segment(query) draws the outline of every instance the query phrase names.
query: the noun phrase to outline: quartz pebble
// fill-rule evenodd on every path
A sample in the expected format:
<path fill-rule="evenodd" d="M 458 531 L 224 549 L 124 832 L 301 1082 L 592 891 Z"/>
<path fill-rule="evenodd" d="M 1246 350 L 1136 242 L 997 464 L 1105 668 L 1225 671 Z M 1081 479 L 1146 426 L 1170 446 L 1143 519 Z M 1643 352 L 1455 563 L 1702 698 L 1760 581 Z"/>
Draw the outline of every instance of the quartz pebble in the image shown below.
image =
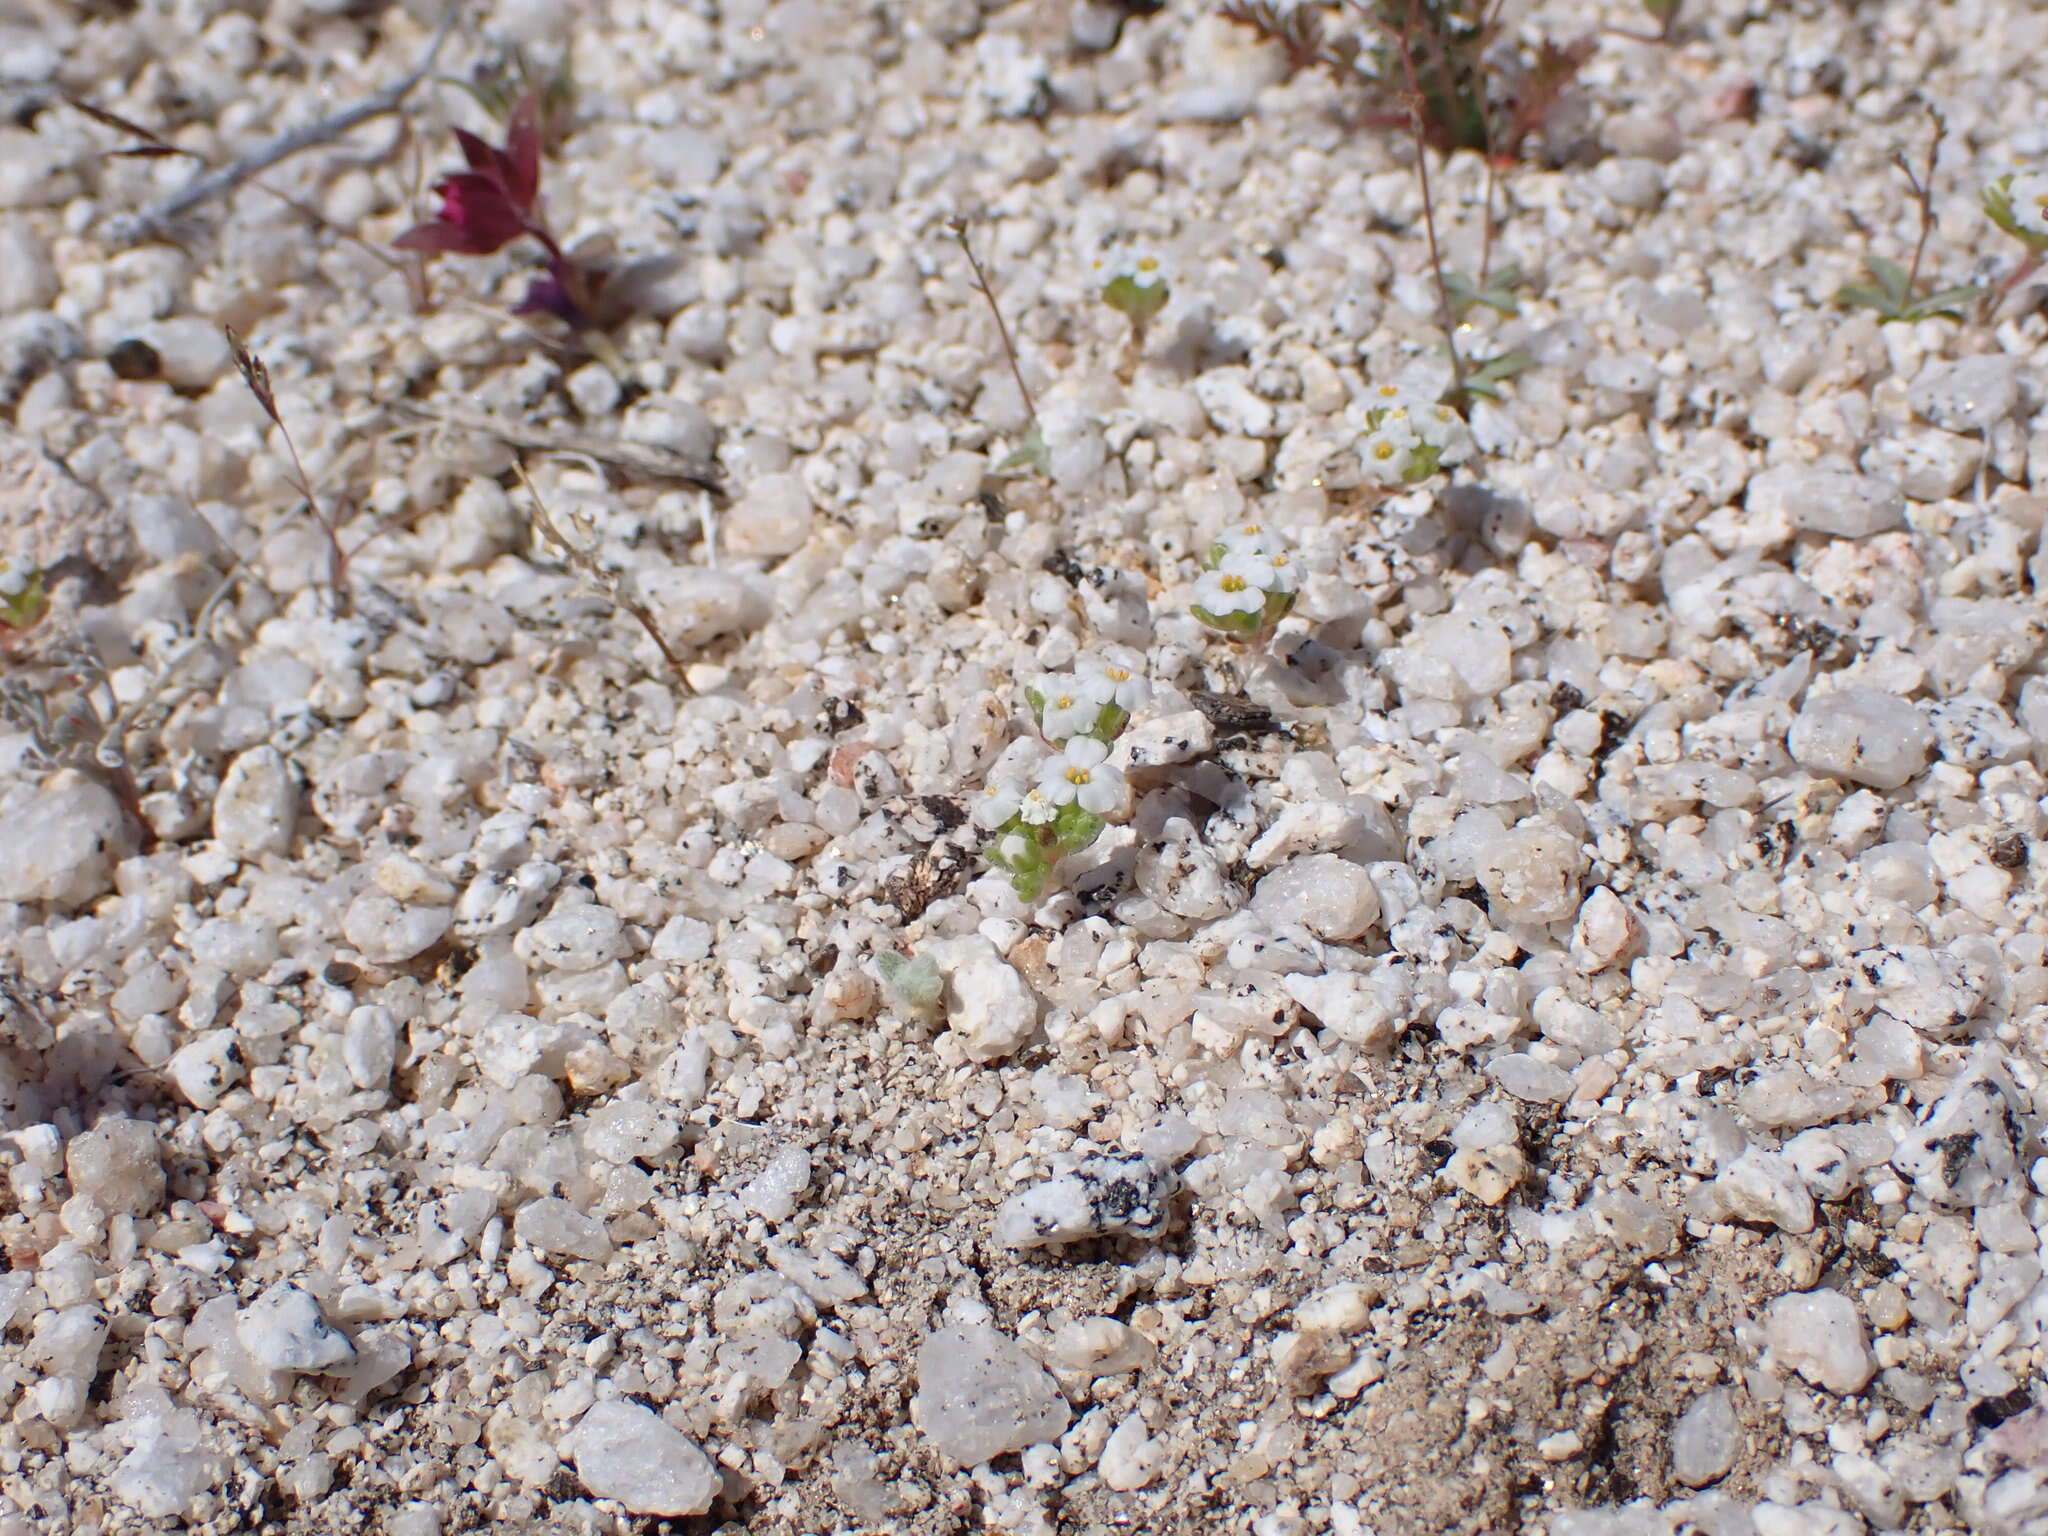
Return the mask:
<path fill-rule="evenodd" d="M 1021 975 L 1003 959 L 992 944 L 977 934 L 933 943 L 924 948 L 919 958 L 929 959 L 945 980 L 944 1011 L 948 1028 L 958 1035 L 970 1060 L 993 1061 L 1013 1053 L 1035 1032 L 1039 1017 L 1039 1002 Z"/>
<path fill-rule="evenodd" d="M 1952 433 L 1983 433 L 2012 414 L 2019 402 L 2017 359 L 1993 354 L 1968 357 L 1951 363 L 1934 362 L 1925 367 L 1912 384 L 1910 396 L 1913 409 L 1933 425 Z"/>
<path fill-rule="evenodd" d="M 1804 1233 L 1813 1229 L 1816 1214 L 1813 1199 L 1799 1172 L 1782 1156 L 1752 1146 L 1718 1175 L 1712 1188 L 1724 1212 L 1739 1219 L 1770 1223 L 1789 1233 Z"/>
<path fill-rule="evenodd" d="M 189 1104 L 200 1110 L 209 1110 L 218 1105 L 223 1095 L 246 1079 L 245 1059 L 234 1032 L 226 1030 L 210 1030 L 197 1035 L 171 1055 L 164 1068 L 167 1077 Z"/>
<path fill-rule="evenodd" d="M 562 1449 L 591 1496 L 618 1501 L 632 1515 L 684 1517 L 702 1514 L 710 1508 L 722 1486 L 717 1469 L 696 1444 L 640 1403 L 614 1399 L 592 1404 L 565 1438 Z"/>
<path fill-rule="evenodd" d="M 1925 714 L 1913 703 L 1873 688 L 1850 686 L 1810 695 L 1792 725 L 1787 743 L 1794 760 L 1809 770 L 1880 789 L 1899 789 L 1923 770 L 1931 753 L 1934 736 Z"/>
<path fill-rule="evenodd" d="M 791 554 L 801 548 L 811 531 L 814 515 L 811 497 L 801 478 L 793 472 L 764 476 L 749 487 L 746 494 L 723 518 L 722 525 L 726 550 L 736 558 L 772 558 Z"/>
<path fill-rule="evenodd" d="M 1852 1298 L 1832 1289 L 1780 1296 L 1768 1308 L 1763 1319 L 1766 1337 L 1775 1357 L 1814 1384 L 1837 1393 L 1859 1393 L 1876 1370 L 1861 1317 Z"/>
<path fill-rule="evenodd" d="M 236 1315 L 235 1332 L 238 1342 L 259 1365 L 271 1371 L 302 1373 L 326 1373 L 353 1362 L 356 1351 L 348 1338 L 326 1321 L 319 1302 L 306 1291 L 292 1284 L 275 1285 Z"/>
<path fill-rule="evenodd" d="M 944 1327 L 926 1336 L 916 1354 L 916 1390 L 912 1407 L 917 1424 L 936 1449 L 956 1465 L 966 1468 L 1058 1437 L 1069 1423 L 1070 1412 L 1051 1375 L 1014 1341 L 987 1324 Z"/>
<path fill-rule="evenodd" d="M 1731 1392 L 1717 1387 L 1698 1395 L 1673 1425 L 1670 1452 L 1672 1476 L 1692 1488 L 1706 1487 L 1726 1475 L 1733 1465 L 1741 1446 L 1741 1430 Z"/>
<path fill-rule="evenodd" d="M 216 1486 L 220 1477 L 218 1458 L 204 1449 L 196 1424 L 189 1423 L 190 1415 L 179 1415 L 174 1419 L 152 1413 L 121 1421 L 130 1446 L 113 1473 L 110 1484 L 116 1496 L 150 1521 L 191 1519 L 206 1494 Z"/>
<path fill-rule="evenodd" d="M 157 1127 L 138 1120 L 110 1116 L 99 1121 L 92 1130 L 73 1139 L 66 1147 L 66 1169 L 75 1192 L 89 1196 L 109 1215 L 145 1216 L 153 1212 L 163 1200 L 166 1182 Z"/>
<path fill-rule="evenodd" d="M 266 854 L 282 854 L 289 848 L 298 814 L 300 790 L 293 768 L 274 746 L 264 745 L 238 755 L 229 765 L 214 803 L 213 831 L 223 850 L 237 859 L 254 859 Z"/>
<path fill-rule="evenodd" d="M 444 905 L 409 905 L 374 887 L 357 895 L 347 908 L 341 924 L 344 937 L 366 960 L 379 965 L 399 965 L 416 957 L 442 940 L 452 923 L 452 911 Z"/>
<path fill-rule="evenodd" d="M 0 314 L 43 309 L 56 297 L 60 289 L 48 246 L 26 217 L 0 217 Z"/>
<path fill-rule="evenodd" d="M 1143 1157 L 1100 1157 L 1085 1160 L 1071 1171 L 1047 1180 L 1008 1198 L 998 1212 L 994 1228 L 995 1241 L 1010 1249 L 1026 1249 L 1117 1233 L 1151 1236 L 1162 1230 L 1170 1214 L 1170 1201 L 1181 1185 L 1172 1166 Z"/>
<path fill-rule="evenodd" d="M 0 901 L 49 903 L 76 907 L 95 899 L 111 889 L 113 865 L 129 850 L 131 833 L 116 796 L 98 781 L 68 771 L 53 776 L 29 802 L 0 819 L 0 844 L 8 853 L 0 862 Z"/>
<path fill-rule="evenodd" d="M 1321 939 L 1340 942 L 1355 940 L 1367 932 L 1380 916 L 1380 899 L 1366 868 L 1334 854 L 1309 854 L 1292 859 L 1262 878 L 1253 894 L 1251 909 L 1275 925 L 1298 925 Z"/>
<path fill-rule="evenodd" d="M 551 1197 L 533 1201 L 521 1207 L 513 1223 L 515 1235 L 542 1253 L 599 1262 L 611 1256 L 612 1245 L 602 1223 L 564 1199 Z"/>
<path fill-rule="evenodd" d="M 1875 476 L 1786 464 L 1758 474 L 1748 485 L 1746 504 L 1749 515 L 1767 527 L 1776 525 L 1843 538 L 1861 539 L 1904 525 L 1906 508 L 1896 483 Z"/>

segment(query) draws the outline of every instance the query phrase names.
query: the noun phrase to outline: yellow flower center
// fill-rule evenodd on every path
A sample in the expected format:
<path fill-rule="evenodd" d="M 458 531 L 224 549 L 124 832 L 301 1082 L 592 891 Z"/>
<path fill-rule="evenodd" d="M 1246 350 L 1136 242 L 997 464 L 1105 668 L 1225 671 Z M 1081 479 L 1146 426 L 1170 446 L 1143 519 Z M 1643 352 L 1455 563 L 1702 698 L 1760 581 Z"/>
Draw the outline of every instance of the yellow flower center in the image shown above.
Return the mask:
<path fill-rule="evenodd" d="M 1075 701 L 1071 695 L 1062 695 L 1055 700 L 1055 707 L 1062 709 L 1071 708 Z"/>
<path fill-rule="evenodd" d="M 1220 584 L 1224 591 L 1232 593 L 1240 592 L 1246 589 L 1246 582 L 1242 577 L 1234 573 L 1226 573 L 1222 578 Z"/>
<path fill-rule="evenodd" d="M 1112 666 L 1105 669 L 1105 675 L 1113 681 L 1119 682 L 1127 680 L 1132 676 L 1128 671 L 1119 667 Z"/>
<path fill-rule="evenodd" d="M 1395 455 L 1395 449 L 1392 444 L 1383 441 L 1374 445 L 1373 453 L 1375 458 L 1382 461 L 1390 459 Z"/>
<path fill-rule="evenodd" d="M 1091 781 L 1090 770 L 1073 765 L 1066 770 L 1065 776 L 1068 781 L 1076 786 L 1085 785 Z"/>

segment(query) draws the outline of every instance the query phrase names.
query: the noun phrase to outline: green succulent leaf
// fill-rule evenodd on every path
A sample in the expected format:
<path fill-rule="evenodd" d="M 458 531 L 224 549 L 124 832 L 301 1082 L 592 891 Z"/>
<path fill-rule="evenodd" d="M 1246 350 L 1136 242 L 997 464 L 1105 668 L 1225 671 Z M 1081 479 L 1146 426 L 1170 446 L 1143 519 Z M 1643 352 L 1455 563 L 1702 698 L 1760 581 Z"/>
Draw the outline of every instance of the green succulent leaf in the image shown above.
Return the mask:
<path fill-rule="evenodd" d="M 997 464 L 995 472 L 1000 475 L 1010 475 L 1028 472 L 1050 476 L 1049 450 L 1040 429 L 1034 425 L 1017 449 Z"/>
<path fill-rule="evenodd" d="M 46 607 L 46 592 L 42 573 L 39 569 L 31 575 L 22 590 L 11 595 L 0 596 L 0 625 L 15 630 L 27 629 L 40 618 Z"/>

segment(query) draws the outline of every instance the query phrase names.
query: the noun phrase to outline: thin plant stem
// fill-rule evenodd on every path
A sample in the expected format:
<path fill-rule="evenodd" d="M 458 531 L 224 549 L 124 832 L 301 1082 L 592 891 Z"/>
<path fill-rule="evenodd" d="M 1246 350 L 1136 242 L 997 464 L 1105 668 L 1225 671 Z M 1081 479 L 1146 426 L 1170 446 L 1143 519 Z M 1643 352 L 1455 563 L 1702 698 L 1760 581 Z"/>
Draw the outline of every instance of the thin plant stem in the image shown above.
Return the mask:
<path fill-rule="evenodd" d="M 1042 435 L 1034 398 L 1024 378 L 1018 355 L 999 304 L 984 271 L 971 246 L 967 219 L 956 217 L 948 222 L 948 229 L 958 241 L 969 265 L 976 285 L 986 301 L 993 316 L 1011 373 L 1019 390 L 1034 432 Z"/>
<path fill-rule="evenodd" d="M 353 608 L 347 586 L 348 554 L 341 544 L 338 527 L 322 510 L 293 439 L 277 405 L 268 372 L 260 357 L 244 345 L 231 327 L 223 327 L 232 355 L 246 386 L 285 441 L 293 470 L 287 479 L 306 501 L 309 514 L 326 535 L 329 551 L 329 579 L 332 603 L 336 615 L 347 615 Z"/>
<path fill-rule="evenodd" d="M 540 493 L 528 474 L 522 459 L 514 458 L 516 473 L 533 501 L 531 517 L 535 527 L 558 548 L 565 560 L 576 569 L 609 601 L 636 621 L 654 644 L 675 677 L 680 681 L 684 677 L 685 663 L 666 638 L 650 609 L 626 589 L 621 581 L 599 565 L 590 550 L 567 537 L 553 521 Z"/>
<path fill-rule="evenodd" d="M 1483 227 L 1478 288 L 1483 292 L 1488 286 L 1490 274 L 1492 249 L 1498 225 L 1496 213 L 1497 169 L 1493 156 L 1487 155 L 1486 159 L 1484 191 Z"/>
<path fill-rule="evenodd" d="M 1919 210 L 1919 230 L 1907 277 L 1905 296 L 1909 302 L 1916 287 L 1918 275 L 1933 223 L 1931 200 L 1939 148 L 1945 134 L 1945 122 L 1938 110 L 1930 103 L 1927 109 L 1934 126 L 1934 132 L 1930 144 L 1925 178 L 1917 176 L 1902 150 L 1895 152 L 1894 161 L 1915 193 Z"/>
<path fill-rule="evenodd" d="M 1455 322 L 1445 278 L 1435 217 L 1428 161 L 1428 147 L 1423 116 L 1423 102 L 1408 31 L 1417 25 L 1416 0 L 1408 0 L 1407 13 L 1409 27 L 1396 34 L 1396 41 L 1410 89 L 1409 118 L 1417 156 L 1417 166 L 1432 273 L 1439 299 L 1439 322 L 1443 330 L 1453 377 L 1453 391 L 1462 396 L 1465 380 L 1464 367 L 1456 345 Z"/>

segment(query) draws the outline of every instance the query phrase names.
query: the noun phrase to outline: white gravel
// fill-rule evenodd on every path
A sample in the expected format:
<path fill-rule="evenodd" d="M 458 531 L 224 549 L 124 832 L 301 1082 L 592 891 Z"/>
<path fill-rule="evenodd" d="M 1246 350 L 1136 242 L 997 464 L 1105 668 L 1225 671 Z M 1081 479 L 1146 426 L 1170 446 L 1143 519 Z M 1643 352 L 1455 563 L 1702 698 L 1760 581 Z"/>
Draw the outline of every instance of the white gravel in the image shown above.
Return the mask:
<path fill-rule="evenodd" d="M 433 261 L 426 307 L 388 249 L 481 111 L 445 83 L 195 210 L 174 241 L 123 244 L 124 223 L 194 172 L 66 104 L 74 95 L 218 164 L 405 74 L 432 32 L 423 7 L 41 11 L 0 28 L 0 559 L 43 571 L 50 611 L 6 647 L 0 807 L 0 1532 L 626 1530 L 670 1518 L 728 1531 L 1402 1533 L 1779 1536 L 2041 1529 L 2047 1521 L 2048 927 L 2032 852 L 2048 829 L 2047 436 L 2040 281 L 1961 317 L 1892 324 L 1834 302 L 1870 256 L 1911 262 L 1929 115 L 1945 114 L 1922 283 L 2000 283 L 2024 254 L 1978 207 L 1985 182 L 2042 159 L 2044 13 L 1989 3 L 1686 7 L 1662 46 L 1635 4 L 1509 6 L 1509 40 L 1589 38 L 1580 77 L 1519 165 L 1431 161 L 1447 264 L 1476 275 L 1491 183 L 1516 312 L 1470 311 L 1465 355 L 1533 361 L 1441 434 L 1447 463 L 1415 485 L 1357 448 L 1392 387 L 1427 402 L 1447 383 L 1411 149 L 1328 78 L 1195 5 L 576 7 L 512 0 L 463 16 L 435 69 L 461 77 L 518 40 L 543 64 L 570 40 L 578 94 L 542 181 L 557 232 L 661 265 L 598 355 L 512 314 L 534 252 Z M 1130 793 L 1031 902 L 988 860 L 974 808 L 1054 767 Z M 1141 703 L 1101 764 L 1038 740 L 1025 687 L 1115 656 Z M 1293 608 L 1255 645 L 1207 631 L 1189 610 L 1214 549 L 1258 524 Z M 221 323 L 255 346 L 349 559 L 345 604 L 277 433 L 234 371 Z M 1103 271 L 1162 273 L 1168 304 L 1140 328 L 1102 299 Z M 607 447 L 715 465 L 727 497 L 644 474 Z M 1020 386 L 950 225 L 961 217 L 1017 346 Z M 511 423 L 568 561 L 484 417 Z"/>

